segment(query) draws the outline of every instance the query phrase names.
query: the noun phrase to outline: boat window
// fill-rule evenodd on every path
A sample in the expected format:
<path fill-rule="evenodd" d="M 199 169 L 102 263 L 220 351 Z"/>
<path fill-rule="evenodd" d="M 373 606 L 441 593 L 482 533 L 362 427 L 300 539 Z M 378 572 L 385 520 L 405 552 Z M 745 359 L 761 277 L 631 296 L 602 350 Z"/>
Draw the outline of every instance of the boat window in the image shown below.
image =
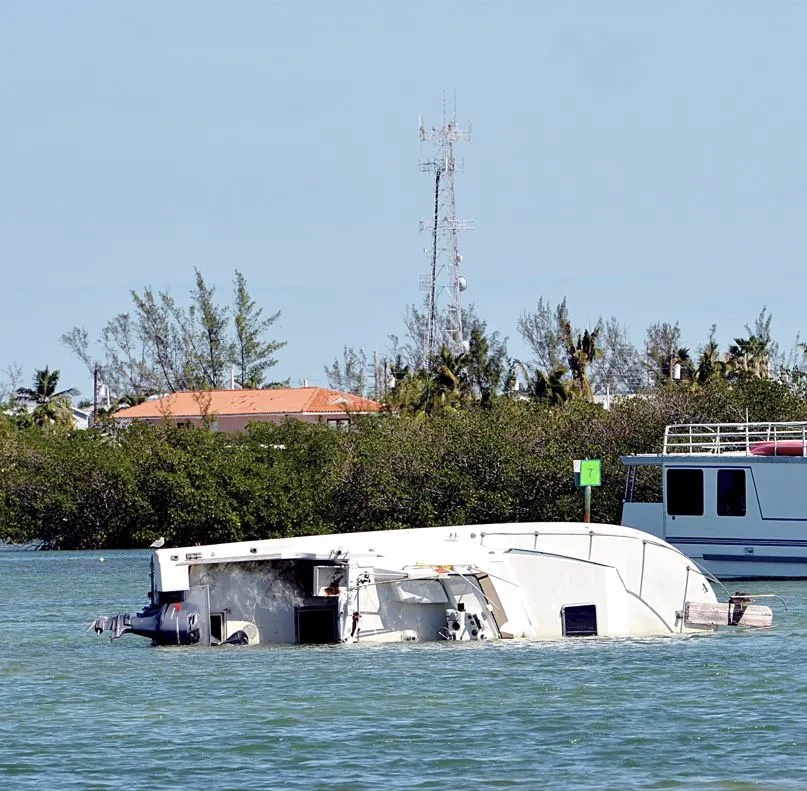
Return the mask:
<path fill-rule="evenodd" d="M 338 642 L 337 606 L 301 606 L 295 608 L 296 631 L 298 644 L 321 644 Z"/>
<path fill-rule="evenodd" d="M 667 474 L 667 487 L 666 498 L 668 514 L 676 516 L 700 516 L 704 514 L 703 477 L 703 471 L 698 469 L 668 469 Z"/>
<path fill-rule="evenodd" d="M 745 469 L 722 469 L 718 471 L 717 484 L 717 513 L 721 516 L 730 516 L 741 517 L 746 515 L 746 494 Z"/>
<path fill-rule="evenodd" d="M 564 636 L 597 636 L 597 628 L 596 605 L 589 604 L 585 605 L 566 606 L 562 608 L 561 613 L 563 632 Z"/>

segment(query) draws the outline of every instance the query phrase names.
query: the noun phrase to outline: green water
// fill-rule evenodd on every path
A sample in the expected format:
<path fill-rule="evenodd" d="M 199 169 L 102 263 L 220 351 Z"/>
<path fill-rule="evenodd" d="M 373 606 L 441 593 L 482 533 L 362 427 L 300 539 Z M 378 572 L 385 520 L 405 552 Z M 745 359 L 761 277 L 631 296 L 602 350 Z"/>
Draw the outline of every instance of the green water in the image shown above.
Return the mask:
<path fill-rule="evenodd" d="M 157 649 L 131 635 L 113 643 L 83 630 L 94 616 L 141 608 L 148 585 L 148 552 L 90 553 L 0 552 L 2 635 L 0 649 L 0 789 L 373 789 L 624 789 L 806 789 L 807 785 L 807 672 L 802 661 L 807 645 L 807 583 L 775 582 L 743 586 L 784 594 L 791 610 L 775 609 L 775 630 L 650 640 L 576 640 L 554 643 L 441 644 L 280 648 Z"/>

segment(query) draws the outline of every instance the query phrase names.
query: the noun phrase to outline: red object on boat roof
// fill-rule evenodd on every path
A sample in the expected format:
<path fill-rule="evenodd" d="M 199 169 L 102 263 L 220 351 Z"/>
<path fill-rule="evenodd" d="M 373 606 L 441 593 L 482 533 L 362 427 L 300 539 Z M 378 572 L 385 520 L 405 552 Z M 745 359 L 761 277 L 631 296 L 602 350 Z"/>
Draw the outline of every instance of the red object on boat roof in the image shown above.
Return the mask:
<path fill-rule="evenodd" d="M 760 456 L 805 456 L 805 441 L 798 439 L 787 440 L 767 441 L 752 443 L 750 447 L 750 451 L 751 455 Z"/>

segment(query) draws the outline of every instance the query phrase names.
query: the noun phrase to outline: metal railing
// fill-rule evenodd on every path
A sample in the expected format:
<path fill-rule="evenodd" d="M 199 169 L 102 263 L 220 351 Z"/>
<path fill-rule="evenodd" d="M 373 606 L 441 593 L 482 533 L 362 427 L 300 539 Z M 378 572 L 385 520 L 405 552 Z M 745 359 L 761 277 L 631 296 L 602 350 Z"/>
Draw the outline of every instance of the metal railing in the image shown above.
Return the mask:
<path fill-rule="evenodd" d="M 663 455 L 684 454 L 695 455 L 722 454 L 745 455 L 770 455 L 807 456 L 807 421 L 794 422 L 718 423 L 711 424 L 701 423 L 668 425 L 665 429 Z"/>

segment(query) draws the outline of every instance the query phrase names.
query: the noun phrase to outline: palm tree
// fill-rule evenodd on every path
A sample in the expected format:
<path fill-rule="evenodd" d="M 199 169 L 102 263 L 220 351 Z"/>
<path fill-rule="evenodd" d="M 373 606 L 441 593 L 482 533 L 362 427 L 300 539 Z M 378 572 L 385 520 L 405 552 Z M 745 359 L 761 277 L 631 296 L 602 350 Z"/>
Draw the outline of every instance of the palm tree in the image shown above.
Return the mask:
<path fill-rule="evenodd" d="M 710 339 L 703 348 L 699 357 L 695 372 L 695 377 L 698 383 L 703 384 L 714 376 L 721 375 L 725 375 L 727 371 L 727 363 L 721 359 L 718 345 L 714 338 Z"/>
<path fill-rule="evenodd" d="M 526 364 L 519 360 L 514 360 L 512 364 L 520 369 L 526 381 L 526 393 L 533 401 L 545 402 L 552 406 L 559 407 L 571 399 L 572 393 L 567 379 L 568 369 L 561 365 L 556 366 L 548 372 L 544 372 L 530 364 Z"/>
<path fill-rule="evenodd" d="M 96 417 L 100 419 L 108 417 L 121 409 L 135 406 L 146 401 L 148 397 L 146 393 L 141 394 L 135 393 L 127 393 L 117 399 L 107 408 L 98 406 Z"/>
<path fill-rule="evenodd" d="M 597 345 L 599 329 L 587 330 L 578 335 L 575 343 L 571 324 L 567 319 L 563 319 L 560 326 L 573 386 L 578 393 L 586 400 L 593 402 L 593 394 L 587 371 L 589 364 L 601 356 L 602 351 Z"/>
<path fill-rule="evenodd" d="M 80 394 L 76 388 L 69 388 L 61 391 L 57 390 L 60 373 L 58 369 L 51 371 L 47 366 L 43 369 L 35 371 L 32 388 L 17 388 L 14 398 L 20 403 L 35 404 L 34 408 L 31 414 L 35 424 L 41 427 L 56 424 L 70 424 L 72 421 L 70 397 Z"/>
<path fill-rule="evenodd" d="M 759 378 L 770 378 L 770 350 L 768 341 L 753 334 L 746 338 L 734 338 L 734 344 L 729 347 L 728 356 L 729 362 L 733 363 L 741 376 L 749 376 Z"/>
<path fill-rule="evenodd" d="M 469 395 L 469 383 L 467 373 L 469 358 L 468 353 L 453 354 L 450 348 L 444 343 L 436 354 L 429 359 L 429 373 L 428 386 L 424 394 L 427 403 L 423 404 L 426 412 L 430 414 L 443 408 L 457 406 Z"/>
<path fill-rule="evenodd" d="M 485 333 L 483 324 L 477 324 L 472 329 L 468 345 L 466 369 L 468 383 L 474 397 L 479 399 L 480 404 L 485 407 L 489 406 L 503 382 L 507 362 L 505 342 L 500 342 L 497 337 L 498 333 L 493 333 L 489 339 Z"/>
<path fill-rule="evenodd" d="M 568 372 L 566 368 L 559 366 L 546 373 L 537 370 L 528 385 L 528 391 L 533 398 L 540 401 L 545 401 L 551 406 L 561 406 L 569 400 L 571 395 L 564 378 Z"/>

